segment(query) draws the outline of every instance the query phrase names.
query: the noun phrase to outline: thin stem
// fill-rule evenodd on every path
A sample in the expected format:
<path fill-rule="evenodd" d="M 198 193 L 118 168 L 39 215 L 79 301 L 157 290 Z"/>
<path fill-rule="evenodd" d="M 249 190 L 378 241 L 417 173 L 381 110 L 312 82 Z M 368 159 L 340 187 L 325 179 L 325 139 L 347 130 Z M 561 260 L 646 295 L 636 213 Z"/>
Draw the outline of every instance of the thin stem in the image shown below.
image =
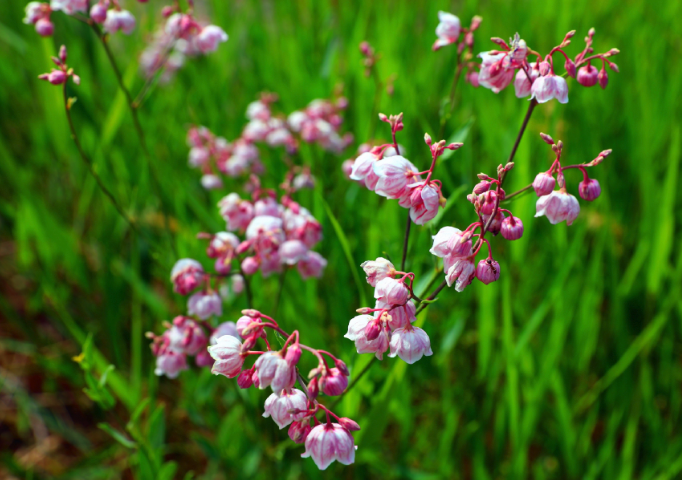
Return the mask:
<path fill-rule="evenodd" d="M 409 236 L 411 228 L 412 221 L 410 216 L 410 212 L 408 210 L 407 215 L 407 223 L 406 227 L 404 240 L 403 251 L 401 266 L 401 270 L 405 271 L 405 266 L 409 240 Z"/>
<path fill-rule="evenodd" d="M 532 188 L 532 183 L 519 190 L 505 196 L 504 202 L 506 202 L 512 198 Z"/>
<path fill-rule="evenodd" d="M 247 277 L 244 273 L 240 268 L 240 272 L 244 281 L 244 289 L 246 296 L 247 304 L 247 308 L 251 309 L 252 307 L 253 309 L 252 293 L 251 292 L 250 283 Z"/>
<path fill-rule="evenodd" d="M 65 111 L 71 134 L 71 137 L 76 146 L 81 158 L 87 166 L 90 173 L 94 178 L 102 191 L 108 198 L 119 214 L 122 216 L 135 232 L 140 233 L 140 232 L 132 219 L 128 216 L 112 194 L 104 184 L 100 176 L 94 169 L 91 159 L 85 154 L 75 129 L 71 115 L 69 101 L 66 89 L 66 82 L 63 85 L 63 94 Z"/>
<path fill-rule="evenodd" d="M 436 289 L 426 300 L 431 301 L 435 299 L 440 292 L 441 291 L 447 286 L 447 282 L 445 279 Z M 418 314 L 426 308 L 428 307 L 429 303 L 422 303 L 416 311 L 415 314 L 416 315 Z"/>

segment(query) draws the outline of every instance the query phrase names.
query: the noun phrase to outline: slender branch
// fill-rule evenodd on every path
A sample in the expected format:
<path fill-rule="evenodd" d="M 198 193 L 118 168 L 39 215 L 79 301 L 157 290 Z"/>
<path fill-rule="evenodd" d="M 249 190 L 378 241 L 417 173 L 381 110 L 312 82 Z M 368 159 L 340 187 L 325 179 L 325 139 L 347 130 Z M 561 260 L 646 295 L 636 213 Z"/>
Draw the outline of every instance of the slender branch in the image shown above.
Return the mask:
<path fill-rule="evenodd" d="M 122 216 L 135 232 L 140 233 L 134 221 L 128 216 L 112 194 L 104 184 L 100 176 L 94 169 L 91 159 L 87 156 L 82 147 L 74 126 L 70 111 L 71 108 L 67 94 L 65 81 L 63 85 L 63 95 L 65 111 L 72 138 L 76 146 L 81 158 L 87 166 L 90 173 L 96 181 L 99 187 L 107 197 L 120 215 Z"/>
<path fill-rule="evenodd" d="M 417 315 L 426 308 L 430 305 L 430 301 L 434 300 L 441 291 L 446 287 L 447 287 L 447 282 L 448 281 L 444 280 L 443 281 L 430 296 L 426 299 L 427 303 L 422 302 L 422 303 L 418 308 L 415 313 L 415 315 Z"/>
<path fill-rule="evenodd" d="M 408 249 L 410 231 L 412 222 L 409 211 L 407 213 L 407 223 L 406 227 L 404 240 L 403 251 L 401 266 L 401 271 L 404 271 L 405 269 L 406 258 Z"/>
<path fill-rule="evenodd" d="M 529 107 L 525 116 L 520 130 L 513 147 L 508 158 L 507 163 L 512 162 L 521 140 L 524 134 L 532 114 L 538 103 L 534 98 L 530 102 Z M 507 175 L 503 175 L 501 182 L 502 183 Z"/>
<path fill-rule="evenodd" d="M 504 202 L 506 202 L 512 198 L 523 193 L 523 192 L 527 191 L 531 189 L 533 185 L 529 184 L 521 189 L 505 196 Z"/>

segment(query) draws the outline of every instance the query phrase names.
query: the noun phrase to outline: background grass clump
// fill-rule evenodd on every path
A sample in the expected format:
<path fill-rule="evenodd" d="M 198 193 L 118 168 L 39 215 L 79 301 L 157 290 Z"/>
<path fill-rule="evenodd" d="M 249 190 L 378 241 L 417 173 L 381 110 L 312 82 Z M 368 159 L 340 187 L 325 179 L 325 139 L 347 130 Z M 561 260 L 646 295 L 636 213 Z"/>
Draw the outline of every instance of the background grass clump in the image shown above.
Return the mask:
<path fill-rule="evenodd" d="M 682 473 L 682 270 L 679 172 L 682 72 L 680 39 L 682 4 L 674 1 L 487 1 L 435 2 L 205 1 L 199 7 L 231 37 L 214 55 L 189 61 L 170 84 L 157 88 L 141 109 L 142 123 L 162 185 L 156 190 L 124 100 L 101 47 L 87 26 L 56 13 L 54 38 L 42 39 L 21 22 L 26 1 L 4 0 L 0 5 L 0 475 L 10 478 L 354 478 L 396 478 L 673 479 Z M 618 47 L 620 74 L 611 74 L 608 89 L 570 87 L 568 105 L 551 102 L 536 109 L 508 180 L 509 192 L 525 185 L 550 163 L 550 151 L 537 134 L 542 131 L 564 141 L 568 163 L 586 162 L 608 147 L 614 152 L 594 173 L 604 190 L 597 202 L 581 202 L 581 215 L 571 228 L 534 218 L 534 197 L 522 197 L 512 206 L 527 228 L 518 242 L 492 241 L 503 276 L 489 287 L 476 283 L 460 294 L 450 290 L 428 309 L 425 325 L 435 354 L 409 367 L 400 361 L 381 361 L 340 404 L 339 413 L 359 420 L 357 462 L 348 468 L 335 464 L 322 474 L 270 419 L 261 418 L 265 395 L 195 369 L 172 381 L 153 376 L 153 359 L 142 334 L 185 310 L 184 298 L 170 292 L 169 270 L 177 257 L 206 258 L 195 233 L 225 228 L 215 206 L 221 195 L 239 187 L 235 181 L 220 192 L 205 192 L 187 163 L 186 128 L 199 123 L 230 139 L 241 133 L 246 105 L 266 90 L 279 94 L 278 110 L 289 112 L 342 87 L 350 103 L 343 128 L 356 134 L 356 145 L 367 138 L 375 86 L 364 74 L 358 44 L 367 39 L 382 56 L 377 68 L 383 78 L 395 74 L 394 95 L 381 97 L 380 112 L 404 113 L 405 129 L 398 137 L 414 164 L 429 165 L 422 134 L 438 132 L 440 107 L 452 80 L 455 50 L 430 51 L 439 9 L 456 13 L 465 25 L 475 13 L 483 17 L 475 51 L 492 49 L 488 37 L 520 34 L 535 50 L 548 51 L 572 28 L 578 32 L 568 50 L 576 55 L 589 28 L 596 27 L 595 50 Z M 319 183 L 299 199 L 323 224 L 325 238 L 319 250 L 330 261 L 322 280 L 303 282 L 294 274 L 287 276 L 277 318 L 287 330 L 301 329 L 307 342 L 338 353 L 358 372 L 366 362 L 342 336 L 355 309 L 372 296 L 368 284 L 359 288 L 352 271 L 365 259 L 401 255 L 405 210 L 345 180 L 339 167 L 345 158 L 304 147 L 300 160 L 310 166 Z M 440 224 L 468 225 L 473 212 L 464 198 L 481 170 L 490 173 L 507 158 L 527 106 L 508 89 L 497 95 L 461 83 L 446 134 L 466 134 L 465 146 L 437 168 L 452 205 Z M 37 79 L 62 43 L 69 48 L 69 63 L 82 78 L 81 86 L 69 86 L 76 128 L 103 181 L 143 231 L 134 233 L 97 187 L 70 140 L 59 89 Z M 139 5 L 129 0 L 139 26 L 131 36 L 116 35 L 110 42 L 133 92 L 142 86 L 136 58 L 159 18 L 160 0 Z M 433 228 L 413 228 L 408 268 L 425 280 L 432 273 L 434 258 L 427 253 Z M 267 312 L 279 288 L 276 279 L 255 279 L 254 306 Z M 271 188 L 277 185 L 284 170 L 276 151 L 263 152 Z M 235 320 L 245 305 L 243 297 L 225 307 L 225 320 Z M 338 222 L 352 255 L 353 266 L 347 260 L 333 222 Z M 568 171 L 568 185 L 576 194 L 579 172 Z M 106 389 L 96 386 L 110 363 Z M 86 344 L 87 362 L 74 362 Z M 165 227 L 163 212 L 170 212 L 170 235 Z"/>

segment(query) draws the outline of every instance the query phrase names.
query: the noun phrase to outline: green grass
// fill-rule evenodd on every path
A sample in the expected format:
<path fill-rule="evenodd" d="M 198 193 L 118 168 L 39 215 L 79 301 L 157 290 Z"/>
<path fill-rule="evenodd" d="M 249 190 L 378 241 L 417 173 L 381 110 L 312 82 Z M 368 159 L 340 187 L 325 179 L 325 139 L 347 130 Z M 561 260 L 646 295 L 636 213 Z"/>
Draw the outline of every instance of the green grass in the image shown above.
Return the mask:
<path fill-rule="evenodd" d="M 296 478 L 395 478 L 674 479 L 682 473 L 682 265 L 679 204 L 680 115 L 682 3 L 672 1 L 478 2 L 324 2 L 316 0 L 253 2 L 205 1 L 201 7 L 231 38 L 209 57 L 190 61 L 172 83 L 157 88 L 139 111 L 153 160 L 150 166 L 132 127 L 132 119 L 100 44 L 85 25 L 55 13 L 55 38 L 41 39 L 22 22 L 24 1 L 6 0 L 0 6 L 0 391 L 0 467 L 20 478 L 192 478 Z M 452 81 L 455 51 L 430 52 L 439 8 L 458 14 L 465 25 L 475 13 L 483 16 L 475 51 L 490 50 L 489 36 L 509 37 L 518 31 L 532 48 L 545 53 L 571 29 L 578 31 L 568 52 L 576 54 L 589 27 L 596 27 L 595 50 L 618 47 L 620 74 L 611 74 L 608 89 L 569 87 L 569 104 L 547 103 L 536 108 L 508 179 L 509 192 L 524 186 L 551 161 L 541 131 L 563 140 L 568 163 L 591 161 L 604 148 L 614 152 L 594 173 L 604 192 L 595 203 L 581 202 L 581 214 L 573 226 L 550 226 L 545 218 L 534 219 L 534 196 L 522 196 L 511 205 L 527 229 L 519 242 L 491 241 L 503 276 L 493 285 L 474 284 L 462 293 L 447 289 L 418 319 L 432 339 L 434 354 L 411 366 L 391 358 L 375 364 L 337 409 L 361 423 L 355 466 L 334 465 L 322 474 L 271 420 L 261 418 L 266 392 L 238 390 L 235 382 L 194 369 L 174 381 L 156 378 L 144 331 L 161 331 L 161 322 L 183 312 L 185 299 L 172 293 L 167 277 L 177 255 L 205 259 L 204 245 L 194 234 L 225 228 L 214 205 L 223 194 L 239 187 L 236 181 L 221 192 L 204 192 L 196 172 L 187 168 L 186 126 L 200 123 L 226 138 L 235 138 L 243 128 L 245 107 L 263 90 L 277 92 L 279 111 L 290 112 L 342 85 L 350 103 L 343 128 L 366 140 L 375 85 L 364 76 L 357 44 L 366 39 L 383 55 L 377 67 L 382 78 L 395 74 L 395 95 L 381 97 L 380 112 L 404 113 L 405 129 L 398 137 L 414 164 L 426 167 L 430 161 L 422 134 L 437 134 L 440 106 Z M 306 147 L 297 160 L 312 166 L 319 188 L 299 198 L 323 224 L 325 236 L 319 250 L 330 261 L 322 280 L 305 282 L 288 274 L 277 318 L 286 330 L 301 329 L 303 342 L 338 353 L 358 373 L 367 362 L 343 336 L 354 312 L 373 292 L 358 275 L 360 262 L 383 254 L 400 259 L 406 211 L 343 179 L 339 169 L 344 158 Z M 465 198 L 480 171 L 491 173 L 507 158 L 527 106 L 508 89 L 498 95 L 460 83 L 446 137 L 469 125 L 464 147 L 438 167 L 446 196 L 459 192 L 438 225 L 466 226 L 473 219 Z M 63 42 L 82 84 L 68 86 L 77 130 L 103 181 L 143 232 L 135 234 L 99 190 L 70 139 L 58 88 L 37 80 Z M 133 93 L 142 87 L 136 59 L 163 3 L 125 1 L 138 17 L 138 29 L 129 37 L 115 35 L 110 44 Z M 74 357 L 89 334 L 93 340 L 92 374 L 95 381 L 113 363 L 107 382 L 118 403 L 105 412 L 85 395 L 86 380 Z M 431 275 L 434 258 L 427 253 L 434 227 L 413 227 L 407 267 L 424 284 Z M 277 278 L 254 279 L 254 306 L 267 313 L 279 288 Z M 276 187 L 284 170 L 278 151 L 264 152 L 267 186 Z M 237 318 L 246 301 L 242 297 L 225 307 L 225 320 Z M 568 189 L 577 195 L 578 171 L 568 171 Z M 54 438 L 53 450 L 39 450 L 47 445 L 41 426 Z M 163 212 L 170 212 L 172 236 L 164 229 Z M 160 196 L 153 185 L 152 171 L 159 172 Z M 120 444 L 106 430 L 125 432 Z"/>

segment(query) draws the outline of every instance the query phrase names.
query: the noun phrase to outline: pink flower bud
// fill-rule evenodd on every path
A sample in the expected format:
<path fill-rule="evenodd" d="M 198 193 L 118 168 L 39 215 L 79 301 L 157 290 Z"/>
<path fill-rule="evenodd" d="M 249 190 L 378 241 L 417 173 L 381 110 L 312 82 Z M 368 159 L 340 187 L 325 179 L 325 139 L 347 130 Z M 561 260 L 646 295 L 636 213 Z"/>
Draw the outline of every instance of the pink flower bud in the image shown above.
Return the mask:
<path fill-rule="evenodd" d="M 568 59 L 567 59 L 564 66 L 567 73 L 570 77 L 575 78 L 576 78 L 576 68 L 575 64 L 572 60 Z"/>
<path fill-rule="evenodd" d="M 507 56 L 507 52 L 492 53 L 494 52 L 484 52 L 478 55 L 482 61 L 480 71 L 478 77 L 478 81 L 481 86 L 491 89 L 494 93 L 498 93 L 512 82 L 514 78 L 515 70 L 512 65 L 505 65 L 505 61 Z"/>
<path fill-rule="evenodd" d="M 339 359 L 335 359 L 335 365 L 336 367 L 343 375 L 348 376 L 350 375 L 348 368 L 346 364 L 346 363 Z"/>
<path fill-rule="evenodd" d="M 56 85 L 64 84 L 67 80 L 68 76 L 65 71 L 59 70 L 54 70 L 47 75 L 46 80 L 50 82 L 51 84 Z"/>
<path fill-rule="evenodd" d="M 285 389 L 292 388 L 296 381 L 296 370 L 295 365 L 292 365 L 283 358 L 281 352 L 275 351 L 268 351 L 261 355 L 255 362 L 254 367 L 258 375 L 259 387 L 261 389 L 271 386 L 273 392 L 278 393 Z"/>
<path fill-rule="evenodd" d="M 483 214 L 482 217 L 485 223 L 488 227 L 488 231 L 495 236 L 499 233 L 502 225 L 502 221 L 504 220 L 505 216 L 502 212 L 498 210 L 494 218 L 488 226 L 488 221 L 490 219 L 490 215 Z"/>
<path fill-rule="evenodd" d="M 196 36 L 195 41 L 196 47 L 204 54 L 215 51 L 220 43 L 228 41 L 228 36 L 220 27 L 213 25 L 209 25 L 201 29 L 200 33 Z"/>
<path fill-rule="evenodd" d="M 181 295 L 186 295 L 198 287 L 203 281 L 205 277 L 205 273 L 201 264 L 193 259 L 181 259 L 176 262 L 171 272 L 171 281 L 174 286 L 174 290 Z"/>
<path fill-rule="evenodd" d="M 430 356 L 433 354 L 430 344 L 430 340 L 425 331 L 419 328 L 410 325 L 394 330 L 392 333 L 390 343 L 390 352 L 389 357 L 399 356 L 403 360 L 409 364 L 413 364 L 424 356 Z"/>
<path fill-rule="evenodd" d="M 374 297 L 392 305 L 402 305 L 406 303 L 409 298 L 409 291 L 404 282 L 387 277 L 377 283 L 375 290 Z"/>
<path fill-rule="evenodd" d="M 308 247 L 304 243 L 299 240 L 288 240 L 280 245 L 279 250 L 279 256 L 282 263 L 289 265 L 293 265 L 295 264 L 305 257 L 308 251 Z"/>
<path fill-rule="evenodd" d="M 207 367 L 212 366 L 214 362 L 207 350 L 202 350 L 197 354 L 195 358 L 195 362 L 198 367 Z"/>
<path fill-rule="evenodd" d="M 507 240 L 516 240 L 522 237 L 523 233 L 523 225 L 522 221 L 518 217 L 511 216 L 504 219 L 501 226 L 500 232 L 503 238 Z"/>
<path fill-rule="evenodd" d="M 107 17 L 107 5 L 101 2 L 98 2 L 91 7 L 90 12 L 90 16 L 93 21 L 97 23 L 104 23 Z"/>
<path fill-rule="evenodd" d="M 551 194 L 555 187 L 556 182 L 554 177 L 546 172 L 540 172 L 535 178 L 532 184 L 533 188 L 538 196 L 542 197 L 543 196 Z"/>
<path fill-rule="evenodd" d="M 134 17 L 128 10 L 117 10 L 113 9 L 107 12 L 107 16 L 103 24 L 103 30 L 108 33 L 115 33 L 120 30 L 129 35 L 135 27 L 136 22 Z"/>
<path fill-rule="evenodd" d="M 304 458 L 312 457 L 314 462 L 320 470 L 324 470 L 335 460 L 342 464 L 347 465 L 354 463 L 355 457 L 355 449 L 353 437 L 348 430 L 339 424 L 335 423 L 323 423 L 313 428 L 308 435 L 305 444 L 306 451 L 301 456 Z"/>
<path fill-rule="evenodd" d="M 487 285 L 499 279 L 500 271 L 498 262 L 494 260 L 490 259 L 483 259 L 479 261 L 476 271 L 476 277 L 483 283 Z"/>
<path fill-rule="evenodd" d="M 297 267 L 299 273 L 304 280 L 311 277 L 315 277 L 318 278 L 322 276 L 323 271 L 327 264 L 327 260 L 322 257 L 318 252 L 308 251 L 304 257 L 298 262 Z"/>
<path fill-rule="evenodd" d="M 365 338 L 370 341 L 374 340 L 379 337 L 382 330 L 382 326 L 381 322 L 377 319 L 377 320 L 370 321 L 367 325 L 365 329 Z"/>
<path fill-rule="evenodd" d="M 325 395 L 332 396 L 336 396 L 341 395 L 348 385 L 348 377 L 340 372 L 336 367 L 328 370 L 327 374 L 320 377 L 319 382 L 320 388 Z"/>
<path fill-rule="evenodd" d="M 54 25 L 49 18 L 41 18 L 36 21 L 35 25 L 35 29 L 37 33 L 41 36 L 45 37 L 53 35 L 54 29 Z"/>
<path fill-rule="evenodd" d="M 215 374 L 225 375 L 229 378 L 233 378 L 239 374 L 244 361 L 244 356 L 241 355 L 242 344 L 238 339 L 230 335 L 224 335 L 218 339 L 216 344 L 208 347 L 208 352 L 215 361 L 211 371 Z"/>
<path fill-rule="evenodd" d="M 237 379 L 237 384 L 241 389 L 245 389 L 250 388 L 253 384 L 253 376 L 254 372 L 253 369 L 248 369 L 240 372 Z"/>
<path fill-rule="evenodd" d="M 351 419 L 346 417 L 343 417 L 339 419 L 339 424 L 345 428 L 350 431 L 358 431 L 361 429 L 359 425 L 355 421 Z"/>
<path fill-rule="evenodd" d="M 475 88 L 479 87 L 479 73 L 476 71 L 472 71 L 468 73 L 467 73 L 465 77 L 465 80 L 469 83 Z"/>
<path fill-rule="evenodd" d="M 554 145 L 554 141 L 550 135 L 544 133 L 540 133 L 540 135 L 543 141 L 549 145 Z"/>
<path fill-rule="evenodd" d="M 389 347 L 389 341 L 386 329 L 382 329 L 380 335 L 374 340 L 368 340 L 365 335 L 366 326 L 370 321 L 374 321 L 374 317 L 367 315 L 360 315 L 355 317 L 350 321 L 347 334 L 343 336 L 355 342 L 357 353 L 374 353 L 379 360 L 383 359 L 383 353 L 387 351 Z"/>
<path fill-rule="evenodd" d="M 315 377 L 310 380 L 310 381 L 307 386 L 309 396 L 314 399 L 318 397 L 320 389 L 319 388 L 319 384 L 318 379 L 319 378 Z"/>
<path fill-rule="evenodd" d="M 454 282 L 456 291 L 461 292 L 464 288 L 470 284 L 475 276 L 475 266 L 473 262 L 469 257 L 465 258 L 458 258 L 454 259 L 447 257 L 445 259 L 444 269 L 446 273 L 446 282 L 450 287 Z"/>
<path fill-rule="evenodd" d="M 292 422 L 288 430 L 288 434 L 291 440 L 298 444 L 304 443 L 311 430 L 310 423 L 308 419 L 304 419 L 299 422 Z"/>
<path fill-rule="evenodd" d="M 576 198 L 568 193 L 563 188 L 548 195 L 540 197 L 536 204 L 536 213 L 535 217 L 546 216 L 551 224 L 556 224 L 565 220 L 567 225 L 571 225 L 578 215 L 580 210 L 579 204 Z"/>
<path fill-rule="evenodd" d="M 601 190 L 599 182 L 595 179 L 587 179 L 580 182 L 579 187 L 579 193 L 582 198 L 587 201 L 593 201 L 600 196 Z"/>
<path fill-rule="evenodd" d="M 495 210 L 495 206 L 497 201 L 497 194 L 495 190 L 489 191 L 485 193 L 482 197 L 483 202 L 480 210 L 482 214 L 486 215 L 490 215 Z"/>
<path fill-rule="evenodd" d="M 274 393 L 268 397 L 265 403 L 263 417 L 271 417 L 279 427 L 281 429 L 295 421 L 301 420 L 307 414 L 307 398 L 303 392 L 297 389 L 290 388 Z"/>
<path fill-rule="evenodd" d="M 591 87 L 597 84 L 598 80 L 598 70 L 595 66 L 591 65 L 585 65 L 578 70 L 577 81 L 583 86 L 587 87 Z"/>
<path fill-rule="evenodd" d="M 298 362 L 301 356 L 302 352 L 301 348 L 298 344 L 288 345 L 287 351 L 285 357 L 286 362 L 291 366 L 295 366 Z"/>
<path fill-rule="evenodd" d="M 211 315 L 222 316 L 222 300 L 219 295 L 215 292 L 206 293 L 202 292 L 197 292 L 188 299 L 188 313 L 191 315 L 195 315 L 203 320 L 208 319 Z"/>
<path fill-rule="evenodd" d="M 605 89 L 608 83 L 608 75 L 606 69 L 602 66 L 601 70 L 600 70 L 597 79 L 598 77 L 598 82 L 601 88 Z"/>
<path fill-rule="evenodd" d="M 486 192 L 490 189 L 490 182 L 484 180 L 480 182 L 474 186 L 473 192 L 478 195 L 482 194 Z"/>
<path fill-rule="evenodd" d="M 259 262 L 255 257 L 251 256 L 244 259 L 241 264 L 241 268 L 242 272 L 246 275 L 252 275 L 259 269 Z"/>
<path fill-rule="evenodd" d="M 410 207 L 410 217 L 415 224 L 422 225 L 431 220 L 436 216 L 440 203 L 440 191 L 430 184 L 416 186 L 412 191 L 409 197 Z"/>

